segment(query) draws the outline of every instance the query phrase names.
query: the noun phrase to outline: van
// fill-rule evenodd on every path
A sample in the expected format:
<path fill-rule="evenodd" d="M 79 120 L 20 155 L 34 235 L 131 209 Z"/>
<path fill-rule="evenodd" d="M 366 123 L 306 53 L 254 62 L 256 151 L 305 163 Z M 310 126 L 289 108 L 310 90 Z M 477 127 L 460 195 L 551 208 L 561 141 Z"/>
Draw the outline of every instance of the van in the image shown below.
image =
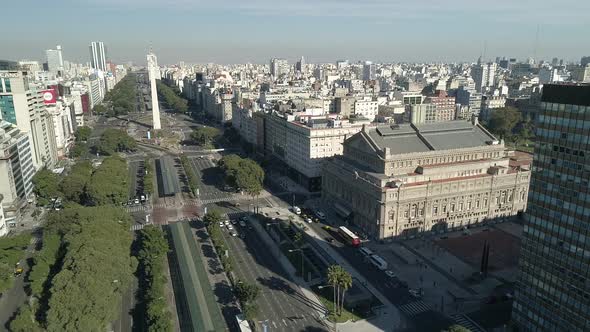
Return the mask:
<path fill-rule="evenodd" d="M 359 250 L 364 256 L 368 257 L 372 255 L 373 255 L 372 249 L 371 251 L 370 249 L 365 247 L 361 247 Z"/>
<path fill-rule="evenodd" d="M 294 205 L 292 209 L 295 214 L 300 215 L 301 213 L 301 209 L 299 207 L 295 206 Z"/>

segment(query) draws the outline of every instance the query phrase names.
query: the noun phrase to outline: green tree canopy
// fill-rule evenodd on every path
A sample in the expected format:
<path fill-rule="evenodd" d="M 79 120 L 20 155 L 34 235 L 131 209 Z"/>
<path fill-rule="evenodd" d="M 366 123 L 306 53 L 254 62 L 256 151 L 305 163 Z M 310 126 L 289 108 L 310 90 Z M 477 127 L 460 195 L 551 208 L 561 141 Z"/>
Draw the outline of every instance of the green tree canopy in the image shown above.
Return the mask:
<path fill-rule="evenodd" d="M 502 139 L 507 139 L 512 135 L 514 130 L 516 126 L 521 120 L 521 114 L 516 108 L 510 107 L 505 107 L 493 111 L 487 124 L 487 125 L 491 132 L 497 135 Z"/>
<path fill-rule="evenodd" d="M 113 204 L 118 205 L 128 200 L 128 172 L 126 162 L 122 159 L 112 155 L 111 157 L 105 158 L 99 167 L 92 175 L 86 186 L 86 192 L 90 204 L 97 205 Z"/>
<path fill-rule="evenodd" d="M 259 194 L 263 187 L 264 175 L 265 177 L 264 171 L 254 160 L 246 158 L 242 158 L 234 154 L 225 156 L 219 161 L 218 166 L 224 171 L 226 184 L 242 189 L 250 195 L 254 196 Z"/>
<path fill-rule="evenodd" d="M 190 137 L 192 141 L 196 144 L 200 146 L 206 147 L 210 147 L 216 138 L 220 136 L 220 131 L 216 128 L 203 126 L 196 129 L 191 133 Z"/>
<path fill-rule="evenodd" d="M 88 161 L 80 161 L 72 167 L 68 175 L 64 178 L 60 184 L 60 190 L 67 200 L 83 204 L 86 200 L 85 189 L 86 191 L 86 186 L 90 180 L 93 170 L 91 163 Z"/>
<path fill-rule="evenodd" d="M 175 90 L 164 83 L 158 80 L 156 81 L 157 85 L 157 90 L 159 94 L 163 97 L 163 101 L 172 109 L 177 112 L 183 113 L 187 112 L 188 108 L 188 101 L 179 95 L 179 91 Z"/>
<path fill-rule="evenodd" d="M 127 74 L 122 80 L 118 82 L 112 90 L 107 93 L 103 101 L 111 107 L 108 110 L 108 115 L 112 116 L 130 113 L 135 110 L 136 90 L 136 74 Z"/>
<path fill-rule="evenodd" d="M 10 323 L 10 332 L 40 332 L 43 331 L 35 319 L 35 315 L 31 309 L 30 305 L 25 304 L 20 307 L 17 314 L 14 319 Z"/>
<path fill-rule="evenodd" d="M 99 145 L 98 146 L 99 152 L 104 155 L 111 155 L 116 152 L 120 152 L 134 150 L 137 145 L 135 140 L 127 134 L 124 130 L 110 128 L 105 130 L 101 136 Z"/>
<path fill-rule="evenodd" d="M 92 130 L 90 127 L 85 126 L 81 126 L 76 129 L 75 136 L 76 142 L 86 142 L 90 137 Z"/>
<path fill-rule="evenodd" d="M 443 332 L 471 332 L 471 330 L 461 325 L 455 324 L 453 325 L 452 325 L 446 330 L 441 331 Z"/>
<path fill-rule="evenodd" d="M 34 187 L 34 191 L 38 198 L 38 203 L 41 205 L 45 205 L 49 203 L 50 199 L 57 197 L 62 195 L 59 191 L 59 176 L 51 171 L 45 168 L 44 168 L 39 171 L 33 176 L 32 180 Z"/>

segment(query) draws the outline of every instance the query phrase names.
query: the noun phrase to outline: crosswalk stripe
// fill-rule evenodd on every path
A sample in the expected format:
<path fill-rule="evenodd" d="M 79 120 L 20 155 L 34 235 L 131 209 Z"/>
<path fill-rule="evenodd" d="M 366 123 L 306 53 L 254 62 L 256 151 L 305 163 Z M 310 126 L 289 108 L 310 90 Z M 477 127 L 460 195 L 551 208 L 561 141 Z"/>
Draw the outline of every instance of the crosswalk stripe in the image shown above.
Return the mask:
<path fill-rule="evenodd" d="M 420 300 L 419 301 L 415 301 L 410 303 L 405 304 L 399 307 L 400 310 L 409 316 L 414 316 L 427 311 L 432 310 L 432 308 L 427 304 Z"/>
<path fill-rule="evenodd" d="M 458 324 L 468 329 L 473 332 L 485 332 L 485 330 L 480 326 L 464 314 L 456 314 L 451 316 L 452 319 Z"/>

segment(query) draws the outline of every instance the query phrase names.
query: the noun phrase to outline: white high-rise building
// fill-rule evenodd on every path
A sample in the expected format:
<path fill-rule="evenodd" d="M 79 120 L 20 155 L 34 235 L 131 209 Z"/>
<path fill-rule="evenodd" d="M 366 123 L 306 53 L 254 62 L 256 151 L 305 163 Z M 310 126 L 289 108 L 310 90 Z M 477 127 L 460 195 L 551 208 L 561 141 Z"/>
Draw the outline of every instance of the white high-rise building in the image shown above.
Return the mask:
<path fill-rule="evenodd" d="M 161 129 L 160 116 L 158 99 L 157 92 L 156 82 L 156 78 L 160 78 L 160 74 L 156 55 L 151 52 L 147 54 L 147 61 L 150 84 L 152 104 L 153 125 L 153 129 L 157 130 Z"/>
<path fill-rule="evenodd" d="M 289 67 L 288 62 L 286 59 L 278 58 L 272 58 L 270 62 L 270 71 L 271 75 L 275 78 L 277 78 L 284 74 L 288 74 L 289 72 Z"/>
<path fill-rule="evenodd" d="M 58 75 L 63 72 L 64 68 L 62 52 L 61 46 L 57 45 L 55 50 L 53 49 L 46 50 L 46 55 L 48 71 L 56 75 Z"/>
<path fill-rule="evenodd" d="M 495 75 L 497 64 L 495 63 L 488 63 L 486 64 L 479 64 L 475 66 L 471 69 L 471 75 L 475 83 L 475 88 L 477 92 L 482 92 L 486 87 L 490 87 L 494 86 Z"/>
<path fill-rule="evenodd" d="M 102 70 L 100 71 L 107 72 L 106 55 L 106 50 L 103 42 L 98 41 L 96 42 L 91 42 L 89 47 L 90 51 L 91 65 L 92 68 Z"/>
<path fill-rule="evenodd" d="M 363 80 L 367 81 L 376 79 L 376 65 L 370 61 L 366 61 L 363 67 Z"/>

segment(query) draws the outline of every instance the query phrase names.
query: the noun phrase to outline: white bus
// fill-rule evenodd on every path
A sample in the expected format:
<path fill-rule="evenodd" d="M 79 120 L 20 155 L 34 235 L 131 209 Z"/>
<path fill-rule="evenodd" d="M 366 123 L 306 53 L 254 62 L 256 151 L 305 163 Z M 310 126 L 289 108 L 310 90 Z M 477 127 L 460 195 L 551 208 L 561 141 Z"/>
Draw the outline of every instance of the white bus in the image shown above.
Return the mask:
<path fill-rule="evenodd" d="M 377 255 L 373 255 L 371 256 L 370 257 L 370 262 L 374 265 L 381 270 L 385 270 L 388 268 L 388 264 L 387 263 L 384 259 Z"/>
<path fill-rule="evenodd" d="M 236 320 L 241 332 L 252 332 L 252 330 L 247 320 L 246 321 L 242 314 L 238 314 L 237 316 L 236 314 Z"/>

